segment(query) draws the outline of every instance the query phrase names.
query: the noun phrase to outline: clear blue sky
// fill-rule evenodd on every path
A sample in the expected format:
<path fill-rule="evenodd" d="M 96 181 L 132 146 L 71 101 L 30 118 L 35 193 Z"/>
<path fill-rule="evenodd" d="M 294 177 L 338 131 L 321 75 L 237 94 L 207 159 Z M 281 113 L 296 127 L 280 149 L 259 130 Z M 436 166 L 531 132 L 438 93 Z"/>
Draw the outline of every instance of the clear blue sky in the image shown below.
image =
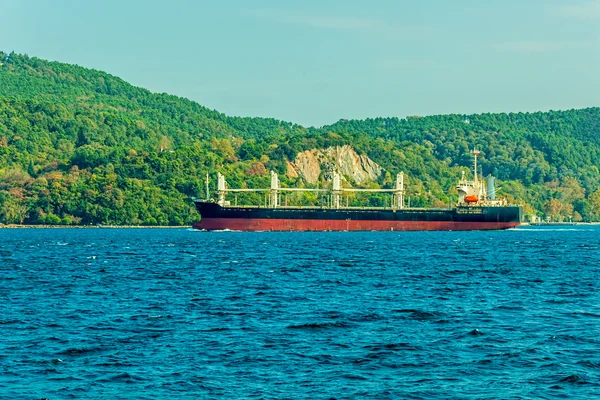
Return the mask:
<path fill-rule="evenodd" d="M 272 117 L 306 125 L 321 126 L 343 118 L 521 111 L 580 108 L 600 105 L 600 0 L 304 0 L 300 1 L 250 0 L 26 0 L 0 0 L 0 49 L 107 71 L 138 86 L 186 97 L 230 115 Z"/>

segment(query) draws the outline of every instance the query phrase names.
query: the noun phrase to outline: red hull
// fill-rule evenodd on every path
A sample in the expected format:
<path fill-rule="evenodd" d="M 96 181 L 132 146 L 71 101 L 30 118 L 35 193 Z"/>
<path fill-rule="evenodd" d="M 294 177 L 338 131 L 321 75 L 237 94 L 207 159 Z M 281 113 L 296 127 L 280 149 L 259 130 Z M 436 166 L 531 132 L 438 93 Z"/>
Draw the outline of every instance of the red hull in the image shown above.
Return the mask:
<path fill-rule="evenodd" d="M 379 221 L 357 220 L 318 220 L 296 219 L 253 219 L 231 218 L 204 218 L 192 226 L 196 229 L 213 230 L 260 231 L 429 231 L 488 230 L 499 230 L 513 228 L 520 224 L 517 222 L 463 222 L 441 221 Z"/>

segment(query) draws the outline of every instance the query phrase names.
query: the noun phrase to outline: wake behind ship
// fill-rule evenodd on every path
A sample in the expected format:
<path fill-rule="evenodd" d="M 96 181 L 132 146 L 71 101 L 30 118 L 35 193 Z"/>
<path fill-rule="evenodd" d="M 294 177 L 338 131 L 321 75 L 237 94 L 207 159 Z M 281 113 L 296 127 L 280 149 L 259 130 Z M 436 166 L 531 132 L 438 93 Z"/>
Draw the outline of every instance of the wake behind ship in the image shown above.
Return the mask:
<path fill-rule="evenodd" d="M 405 231 L 428 230 L 496 230 L 514 228 L 522 222 L 522 206 L 508 205 L 505 200 L 496 200 L 493 178 L 488 178 L 487 184 L 475 174 L 473 181 L 466 180 L 464 173 L 457 187 L 459 195 L 458 203 L 455 207 L 443 208 L 406 208 L 404 202 L 404 173 L 398 173 L 394 189 L 364 189 L 342 188 L 339 174 L 333 173 L 332 189 L 304 189 L 280 187 L 277 174 L 271 171 L 271 187 L 267 189 L 229 189 L 222 174 L 218 174 L 218 202 L 194 200 L 195 205 L 201 217 L 200 221 L 194 224 L 194 228 L 204 230 L 273 231 Z M 281 192 L 301 190 L 327 192 L 330 200 L 328 207 L 304 207 L 280 206 L 279 199 Z M 392 203 L 390 207 L 341 207 L 341 197 L 344 192 L 387 192 L 392 194 Z M 225 199 L 227 192 L 248 192 L 260 191 L 269 192 L 269 206 L 232 206 Z M 478 151 L 473 151 L 476 172 Z"/>

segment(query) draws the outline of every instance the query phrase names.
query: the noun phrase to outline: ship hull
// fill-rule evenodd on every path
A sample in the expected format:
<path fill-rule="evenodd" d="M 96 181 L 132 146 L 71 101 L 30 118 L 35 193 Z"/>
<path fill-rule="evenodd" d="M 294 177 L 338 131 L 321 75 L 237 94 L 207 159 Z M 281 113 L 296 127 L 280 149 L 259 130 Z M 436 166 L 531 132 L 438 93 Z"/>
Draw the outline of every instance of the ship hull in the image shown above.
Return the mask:
<path fill-rule="evenodd" d="M 341 209 L 337 210 L 316 208 L 311 209 L 293 208 L 227 207 L 222 207 L 214 203 L 195 202 L 202 219 L 192 226 L 197 229 L 206 230 L 268 231 L 418 231 L 499 230 L 513 228 L 519 225 L 522 217 L 522 208 L 514 206 L 496 207 L 468 207 L 448 209 L 405 209 L 401 210 L 355 209 Z"/>
<path fill-rule="evenodd" d="M 520 223 L 508 222 L 457 222 L 435 221 L 365 221 L 313 220 L 275 219 L 253 219 L 205 218 L 193 225 L 194 229 L 207 230 L 263 231 L 448 231 L 471 230 L 502 230 L 516 227 Z"/>

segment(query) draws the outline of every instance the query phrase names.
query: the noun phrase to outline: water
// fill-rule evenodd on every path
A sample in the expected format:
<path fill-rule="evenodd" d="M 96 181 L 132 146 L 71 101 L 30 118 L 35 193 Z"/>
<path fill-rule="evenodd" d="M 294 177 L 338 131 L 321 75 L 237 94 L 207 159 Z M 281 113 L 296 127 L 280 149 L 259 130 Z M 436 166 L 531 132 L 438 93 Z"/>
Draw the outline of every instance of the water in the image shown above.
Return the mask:
<path fill-rule="evenodd" d="M 51 399 L 190 398 L 389 399 L 402 398 L 596 398 L 600 393 L 600 227 L 575 227 L 571 229 L 523 229 L 499 232 L 279 233 L 203 232 L 182 229 L 0 229 L 0 398 Z"/>

